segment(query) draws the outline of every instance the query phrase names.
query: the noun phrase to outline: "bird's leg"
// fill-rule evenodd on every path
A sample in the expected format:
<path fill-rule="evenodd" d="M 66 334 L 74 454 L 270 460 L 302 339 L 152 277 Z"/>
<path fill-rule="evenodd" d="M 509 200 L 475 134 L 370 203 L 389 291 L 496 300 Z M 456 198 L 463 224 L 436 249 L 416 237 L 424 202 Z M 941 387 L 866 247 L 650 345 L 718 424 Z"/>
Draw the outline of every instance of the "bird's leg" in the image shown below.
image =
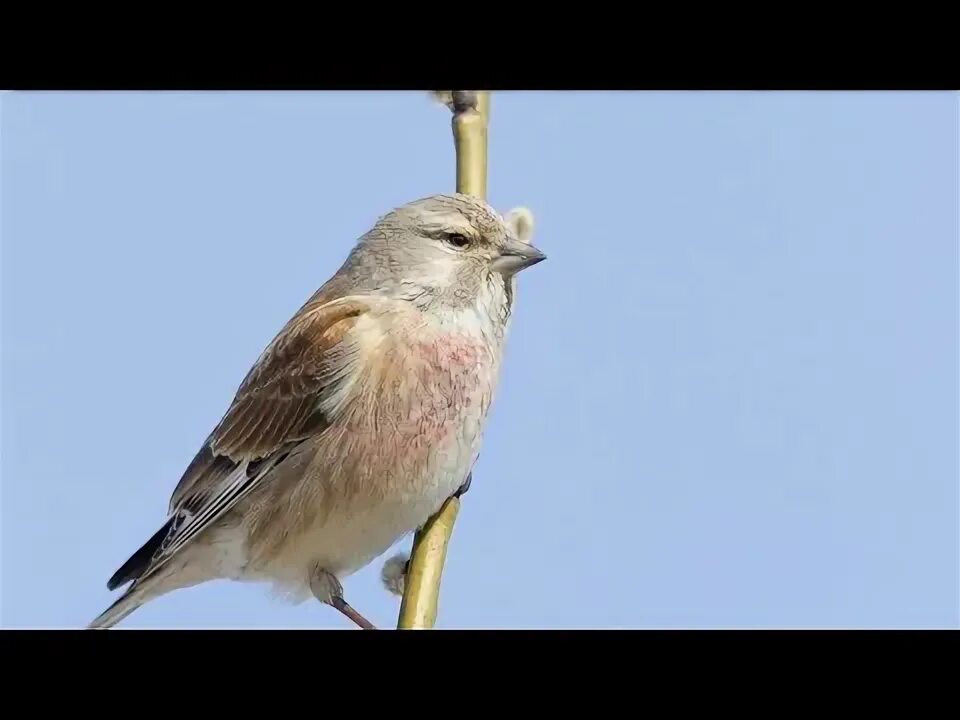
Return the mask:
<path fill-rule="evenodd" d="M 332 574 L 323 569 L 318 567 L 311 576 L 310 583 L 311 590 L 316 598 L 321 602 L 333 607 L 361 628 L 367 630 L 376 630 L 375 626 L 349 605 L 343 598 L 343 588 L 338 579 Z"/>

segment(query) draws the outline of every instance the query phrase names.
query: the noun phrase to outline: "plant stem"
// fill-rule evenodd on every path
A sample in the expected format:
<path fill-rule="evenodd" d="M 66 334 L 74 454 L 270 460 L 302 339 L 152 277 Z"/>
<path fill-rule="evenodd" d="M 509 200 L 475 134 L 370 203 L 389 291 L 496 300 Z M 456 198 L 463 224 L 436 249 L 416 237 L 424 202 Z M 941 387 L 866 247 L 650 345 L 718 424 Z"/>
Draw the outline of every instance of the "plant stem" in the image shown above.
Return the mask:
<path fill-rule="evenodd" d="M 406 576 L 397 629 L 431 629 L 436 621 L 441 578 L 447 550 L 459 509 L 461 499 L 453 497 L 446 500 L 442 507 L 415 535 Z M 489 92 L 454 91 L 451 106 L 453 113 L 452 125 L 456 156 L 456 191 L 486 199 L 487 177 L 487 133 L 489 114 Z"/>

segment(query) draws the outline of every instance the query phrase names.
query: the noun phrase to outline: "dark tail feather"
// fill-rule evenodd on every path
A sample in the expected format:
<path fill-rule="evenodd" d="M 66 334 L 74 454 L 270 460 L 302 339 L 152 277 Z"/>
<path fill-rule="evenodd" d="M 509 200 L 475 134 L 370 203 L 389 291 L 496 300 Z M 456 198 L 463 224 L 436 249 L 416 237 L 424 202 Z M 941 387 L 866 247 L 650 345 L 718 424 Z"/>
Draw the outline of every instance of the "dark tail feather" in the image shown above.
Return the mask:
<path fill-rule="evenodd" d="M 108 589 L 114 590 L 127 583 L 133 581 L 132 585 L 91 623 L 87 628 L 109 628 L 133 612 L 152 596 L 153 592 L 138 582 L 145 571 L 149 569 L 152 559 L 168 534 L 177 516 L 173 516 L 122 565 L 107 582 Z M 146 586 L 152 585 L 152 577 L 146 580 Z"/>
<path fill-rule="evenodd" d="M 114 590 L 130 581 L 138 578 L 148 567 L 155 553 L 160 548 L 177 516 L 173 516 L 119 568 L 107 582 L 108 590 Z"/>
<path fill-rule="evenodd" d="M 139 586 L 135 585 L 126 591 L 113 603 L 88 625 L 88 629 L 108 629 L 140 607 L 146 599 Z"/>

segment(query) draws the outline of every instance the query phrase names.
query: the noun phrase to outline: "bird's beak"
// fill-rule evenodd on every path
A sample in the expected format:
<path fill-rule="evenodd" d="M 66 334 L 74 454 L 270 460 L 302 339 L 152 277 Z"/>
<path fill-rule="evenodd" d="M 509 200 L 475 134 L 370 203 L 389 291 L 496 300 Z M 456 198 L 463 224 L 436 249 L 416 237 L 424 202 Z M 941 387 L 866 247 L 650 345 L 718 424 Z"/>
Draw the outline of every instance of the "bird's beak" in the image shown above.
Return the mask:
<path fill-rule="evenodd" d="M 511 238 L 505 243 L 498 257 L 494 259 L 491 266 L 493 270 L 508 277 L 520 271 L 546 259 L 546 255 L 534 246 Z"/>

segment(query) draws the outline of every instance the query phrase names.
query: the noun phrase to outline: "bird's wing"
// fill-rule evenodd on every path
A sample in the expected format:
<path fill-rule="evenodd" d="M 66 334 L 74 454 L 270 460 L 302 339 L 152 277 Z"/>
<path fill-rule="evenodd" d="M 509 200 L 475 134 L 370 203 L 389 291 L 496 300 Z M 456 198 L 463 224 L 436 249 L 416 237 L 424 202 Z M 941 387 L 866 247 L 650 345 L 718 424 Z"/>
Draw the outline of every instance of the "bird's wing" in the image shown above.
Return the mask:
<path fill-rule="evenodd" d="M 320 295 L 306 304 L 271 342 L 243 380 L 229 408 L 184 473 L 171 498 L 167 524 L 112 577 L 107 586 L 115 587 L 129 580 L 149 575 L 248 493 L 300 442 L 322 431 L 341 412 L 361 349 L 350 331 L 361 317 L 370 310 L 373 299 L 353 295 L 328 302 Z"/>

